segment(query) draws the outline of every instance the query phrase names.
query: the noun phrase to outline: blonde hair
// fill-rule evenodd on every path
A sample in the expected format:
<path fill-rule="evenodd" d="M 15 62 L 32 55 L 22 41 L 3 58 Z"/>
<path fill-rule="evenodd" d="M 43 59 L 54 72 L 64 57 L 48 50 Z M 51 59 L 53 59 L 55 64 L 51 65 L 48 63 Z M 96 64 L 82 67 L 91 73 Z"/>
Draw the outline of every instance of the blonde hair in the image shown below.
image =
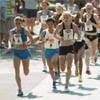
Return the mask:
<path fill-rule="evenodd" d="M 60 20 L 63 20 L 63 17 L 66 15 L 72 18 L 73 16 L 69 11 L 65 11 L 62 13 L 62 17 L 61 15 Z"/>
<path fill-rule="evenodd" d="M 93 7 L 94 6 L 90 3 L 86 3 L 85 7 L 90 6 L 92 9 Z"/>

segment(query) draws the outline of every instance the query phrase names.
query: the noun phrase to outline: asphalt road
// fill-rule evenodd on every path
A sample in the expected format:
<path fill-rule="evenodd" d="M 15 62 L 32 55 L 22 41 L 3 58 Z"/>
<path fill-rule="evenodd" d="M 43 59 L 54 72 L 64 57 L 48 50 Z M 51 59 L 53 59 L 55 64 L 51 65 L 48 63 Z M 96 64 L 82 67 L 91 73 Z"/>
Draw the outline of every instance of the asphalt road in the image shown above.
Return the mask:
<path fill-rule="evenodd" d="M 12 59 L 12 52 L 9 53 L 5 55 L 5 51 L 7 50 L 1 50 L 4 52 L 0 53 L 3 55 L 1 56 L 0 57 L 0 100 L 15 100 L 16 98 L 17 88 L 14 76 L 14 71 Z M 47 75 L 47 74 L 42 72 L 42 68 L 41 55 L 41 51 L 39 46 L 35 45 L 34 45 L 30 48 L 32 55 L 31 61 L 30 64 L 30 74 L 28 76 L 24 76 L 22 66 L 21 64 L 21 71 L 22 85 L 24 93 L 27 93 L 29 91 L 41 82 L 41 80 L 43 80 Z"/>

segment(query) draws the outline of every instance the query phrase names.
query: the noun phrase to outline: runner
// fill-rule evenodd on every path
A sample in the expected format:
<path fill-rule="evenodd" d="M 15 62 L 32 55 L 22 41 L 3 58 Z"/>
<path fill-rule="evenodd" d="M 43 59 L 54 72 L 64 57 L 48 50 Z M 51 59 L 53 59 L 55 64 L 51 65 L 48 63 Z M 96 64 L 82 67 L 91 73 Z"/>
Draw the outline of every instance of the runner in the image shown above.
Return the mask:
<path fill-rule="evenodd" d="M 86 12 L 83 16 L 83 21 L 85 25 L 85 33 L 86 41 L 88 45 L 89 48 L 91 48 L 91 52 L 92 58 L 93 63 L 96 63 L 97 59 L 96 50 L 98 41 L 98 37 L 96 32 L 96 28 L 100 28 L 100 25 L 98 17 L 94 12 L 93 14 L 93 7 L 91 3 L 87 3 L 86 6 Z"/>
<path fill-rule="evenodd" d="M 84 48 L 85 42 L 83 38 L 84 37 L 84 33 L 82 32 L 83 30 L 84 24 L 80 22 L 80 13 L 76 13 L 76 15 L 74 19 L 75 25 L 76 23 L 80 31 L 81 35 L 81 39 L 77 39 L 77 34 L 75 38 L 74 49 L 74 53 L 75 51 L 74 56 L 75 70 L 75 76 L 76 76 L 80 75 L 79 76 L 78 82 L 82 82 L 82 73 L 83 63 L 82 59 L 84 52 Z"/>
<path fill-rule="evenodd" d="M 65 91 L 67 92 L 69 91 L 68 86 L 71 74 L 71 70 L 73 58 L 74 54 L 73 56 L 74 50 L 73 46 L 74 42 L 73 37 L 74 39 L 74 33 L 78 34 L 78 37 L 80 37 L 80 32 L 79 34 L 78 28 L 76 24 L 72 23 L 72 15 L 68 12 L 64 12 L 62 15 L 62 22 L 59 24 L 58 24 L 56 29 L 54 33 L 55 37 L 59 40 L 60 40 L 59 55 L 59 65 L 61 69 L 61 71 L 65 71 L 66 71 L 66 80 L 65 87 Z M 66 70 L 66 66 L 67 68 L 67 72 Z"/>
<path fill-rule="evenodd" d="M 15 78 L 18 88 L 18 92 L 17 96 L 23 96 L 23 93 L 21 84 L 20 69 L 20 64 L 22 60 L 24 74 L 27 75 L 29 74 L 29 63 L 31 55 L 29 50 L 28 47 L 32 45 L 34 41 L 31 35 L 22 25 L 22 18 L 19 16 L 18 16 L 14 19 L 15 27 L 16 28 L 11 29 L 9 35 L 9 43 L 8 50 L 12 49 L 11 48 L 12 43 L 14 45 L 13 56 L 14 54 L 13 58 L 13 62 L 15 71 Z M 27 41 L 27 36 L 29 39 L 29 41 Z"/>
<path fill-rule="evenodd" d="M 50 74 L 53 81 L 53 88 L 55 89 L 56 88 L 55 73 L 54 74 L 55 67 L 58 67 L 59 65 L 58 66 L 59 62 L 59 48 L 58 41 L 54 36 L 53 31 L 54 33 L 54 26 L 55 20 L 52 18 L 48 18 L 46 22 L 48 26 L 48 28 L 44 30 L 42 34 L 41 35 L 39 40 L 41 41 L 37 42 L 41 44 L 44 43 L 44 50 L 45 58 L 46 58 L 49 69 Z"/>

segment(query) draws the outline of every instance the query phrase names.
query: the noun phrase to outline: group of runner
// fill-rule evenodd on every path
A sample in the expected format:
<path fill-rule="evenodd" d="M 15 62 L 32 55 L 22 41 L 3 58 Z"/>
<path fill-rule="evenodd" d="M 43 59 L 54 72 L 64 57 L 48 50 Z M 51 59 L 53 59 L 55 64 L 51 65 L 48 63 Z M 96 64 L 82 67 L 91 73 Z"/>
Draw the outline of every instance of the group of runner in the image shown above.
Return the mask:
<path fill-rule="evenodd" d="M 38 24 L 41 23 L 41 28 L 39 34 L 39 39 L 37 42 L 37 44 L 41 45 L 42 59 L 42 61 L 44 65 L 44 70 L 42 71 L 46 72 L 47 71 L 46 62 L 49 69 L 49 72 L 52 79 L 53 88 L 56 89 L 56 80 L 60 78 L 60 73 L 64 71 L 66 74 L 65 91 L 68 92 L 69 90 L 69 81 L 71 76 L 72 64 L 74 59 L 75 69 L 75 76 L 79 76 L 78 82 L 83 82 L 82 78 L 83 62 L 83 56 L 85 53 L 86 72 L 87 74 L 91 74 L 89 66 L 90 64 L 90 57 L 95 64 L 97 61 L 97 49 L 100 53 L 100 34 L 99 36 L 100 30 L 100 6 L 99 4 L 97 8 L 94 8 L 91 2 L 87 0 L 87 2 L 85 6 L 80 11 L 77 7 L 75 3 L 74 5 L 74 0 L 69 0 L 69 2 L 65 10 L 63 7 L 60 3 L 56 3 L 55 10 L 55 12 L 49 10 L 49 4 L 47 0 L 43 0 L 41 3 L 42 10 L 39 10 L 37 13 L 36 22 L 34 23 Z M 14 60 L 15 76 L 18 87 L 18 96 L 22 96 L 23 95 L 22 86 L 21 88 L 20 69 L 20 62 L 22 59 L 25 76 L 26 75 L 28 75 L 29 71 L 29 63 L 30 53 L 29 49 L 26 48 L 31 45 L 32 45 L 34 41 L 31 35 L 27 29 L 23 27 L 23 20 L 19 16 L 15 18 L 14 22 L 16 27 L 10 31 L 10 36 L 9 48 L 11 47 L 11 43 L 10 42 L 13 42 L 15 47 L 14 52 Z M 27 43 L 27 38 L 28 36 L 29 40 Z"/>
<path fill-rule="evenodd" d="M 61 4 L 59 3 L 57 3 L 55 8 L 56 12 L 51 15 L 52 13 L 52 11 L 48 10 L 48 3 L 44 2 L 42 2 L 42 8 L 44 9 L 38 12 L 40 16 L 37 18 L 40 19 L 41 25 L 46 24 L 42 27 L 42 31 L 40 33 L 40 38 L 38 42 L 38 44 L 41 44 L 43 48 L 42 54 L 44 54 L 44 59 L 46 59 L 50 74 L 53 81 L 53 88 L 56 88 L 56 81 L 57 77 L 60 77 L 60 72 L 66 71 L 65 72 L 66 74 L 65 91 L 69 91 L 68 87 L 70 78 L 71 77 L 71 73 L 72 63 L 74 59 L 75 69 L 75 76 L 79 76 L 78 82 L 82 82 L 83 81 L 82 79 L 83 61 L 83 57 L 85 54 L 86 73 L 87 75 L 91 74 L 89 66 L 90 66 L 90 59 L 91 57 L 91 61 L 95 64 L 97 61 L 97 48 L 99 52 L 99 47 L 98 43 L 99 43 L 98 35 L 99 31 L 96 31 L 100 29 L 100 19 L 99 15 L 100 11 L 99 12 L 100 6 L 99 4 L 97 8 L 97 9 L 93 7 L 92 2 L 87 0 L 87 2 L 85 6 L 79 12 L 79 9 L 77 9 L 77 6 L 75 6 L 74 2 L 71 2 L 67 5 L 68 10 L 64 10 Z M 70 6 L 70 3 L 74 3 L 73 4 L 73 6 L 69 7 Z M 75 1 L 73 0 L 68 0 L 71 1 Z"/>

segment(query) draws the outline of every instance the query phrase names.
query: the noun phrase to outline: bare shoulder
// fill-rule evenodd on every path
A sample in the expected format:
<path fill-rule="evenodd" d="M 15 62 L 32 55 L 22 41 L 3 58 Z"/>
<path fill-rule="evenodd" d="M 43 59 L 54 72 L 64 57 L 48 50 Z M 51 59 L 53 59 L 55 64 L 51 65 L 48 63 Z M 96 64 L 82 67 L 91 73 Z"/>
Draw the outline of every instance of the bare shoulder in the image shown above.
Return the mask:
<path fill-rule="evenodd" d="M 11 28 L 9 32 L 12 33 L 15 29 L 16 28 L 12 28 L 12 30 Z"/>

